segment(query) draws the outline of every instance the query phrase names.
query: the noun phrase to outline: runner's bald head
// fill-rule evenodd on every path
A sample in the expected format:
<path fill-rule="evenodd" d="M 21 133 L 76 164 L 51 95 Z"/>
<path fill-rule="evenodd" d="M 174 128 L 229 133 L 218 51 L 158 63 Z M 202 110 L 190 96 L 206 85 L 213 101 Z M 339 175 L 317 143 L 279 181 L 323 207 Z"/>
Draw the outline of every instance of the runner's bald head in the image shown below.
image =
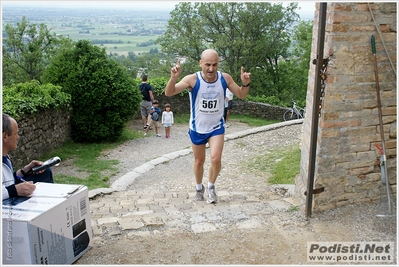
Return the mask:
<path fill-rule="evenodd" d="M 201 60 L 205 60 L 203 59 L 211 57 L 217 56 L 215 57 L 219 58 L 218 54 L 215 50 L 211 49 L 207 49 L 203 51 L 201 55 Z"/>

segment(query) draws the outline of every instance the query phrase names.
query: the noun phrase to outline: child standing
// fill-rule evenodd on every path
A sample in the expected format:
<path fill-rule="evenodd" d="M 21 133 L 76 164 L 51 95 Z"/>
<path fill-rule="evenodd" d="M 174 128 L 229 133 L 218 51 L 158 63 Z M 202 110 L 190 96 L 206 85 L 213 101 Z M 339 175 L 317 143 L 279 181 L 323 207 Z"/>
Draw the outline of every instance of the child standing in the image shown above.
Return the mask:
<path fill-rule="evenodd" d="M 171 105 L 167 103 L 166 105 L 165 103 L 165 111 L 163 111 L 162 116 L 162 123 L 165 128 L 165 138 L 170 138 L 170 134 L 171 126 L 173 125 L 174 121 L 173 113 L 171 110 Z"/>
<path fill-rule="evenodd" d="M 154 126 L 155 128 L 156 135 L 157 137 L 161 137 L 161 136 L 158 132 L 158 130 L 160 126 L 160 122 L 161 110 L 159 107 L 159 102 L 156 100 L 153 101 L 153 106 L 151 107 L 150 112 L 151 117 L 149 125 L 146 129 L 144 136 L 146 136 L 148 132 L 151 128 L 151 126 Z"/>

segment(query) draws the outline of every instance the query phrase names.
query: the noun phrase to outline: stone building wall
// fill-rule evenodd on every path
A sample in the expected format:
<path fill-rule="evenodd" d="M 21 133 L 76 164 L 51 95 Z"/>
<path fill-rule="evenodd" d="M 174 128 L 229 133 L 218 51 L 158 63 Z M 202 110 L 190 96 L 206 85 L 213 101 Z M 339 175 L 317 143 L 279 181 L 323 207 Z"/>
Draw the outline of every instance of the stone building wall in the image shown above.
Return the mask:
<path fill-rule="evenodd" d="M 34 159 L 41 159 L 42 155 L 51 151 L 63 145 L 65 141 L 70 140 L 71 136 L 70 119 L 70 111 L 63 111 L 45 110 L 41 112 L 33 114 L 24 114 L 17 120 L 19 128 L 19 133 L 20 137 L 18 141 L 18 145 L 16 151 L 10 151 L 9 153 L 15 170 L 20 168 L 31 162 Z"/>
<path fill-rule="evenodd" d="M 321 116 L 319 121 L 314 188 L 324 187 L 325 191 L 314 195 L 313 204 L 313 211 L 325 210 L 352 203 L 380 200 L 381 178 L 379 163 L 380 155 L 375 145 L 381 145 L 374 66 L 374 57 L 372 53 L 370 37 L 374 34 L 376 42 L 378 68 L 385 144 L 386 148 L 388 173 L 390 183 L 395 193 L 397 179 L 396 163 L 397 139 L 396 135 L 397 105 L 396 61 L 397 50 L 396 45 L 397 36 L 396 14 L 396 2 L 385 3 L 379 2 L 370 3 L 372 13 L 382 34 L 381 39 L 373 20 L 367 3 L 328 2 L 327 7 L 324 58 L 332 56 L 327 69 L 327 76 Z M 304 121 L 304 133 L 302 141 L 301 171 L 296 180 L 296 192 L 304 201 L 308 175 L 310 136 L 315 76 L 315 65 L 310 62 L 306 111 L 307 116 Z M 316 2 L 311 61 L 316 58 L 319 6 Z M 388 54 L 384 51 L 383 41 L 386 45 Z M 388 58 L 392 60 L 394 66 L 392 67 Z"/>

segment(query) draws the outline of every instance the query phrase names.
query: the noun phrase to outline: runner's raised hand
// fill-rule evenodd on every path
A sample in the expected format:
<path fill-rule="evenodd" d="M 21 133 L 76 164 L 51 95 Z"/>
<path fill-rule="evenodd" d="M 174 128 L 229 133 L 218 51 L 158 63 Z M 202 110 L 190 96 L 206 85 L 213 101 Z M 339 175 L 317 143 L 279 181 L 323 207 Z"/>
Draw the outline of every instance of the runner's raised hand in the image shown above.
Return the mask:
<path fill-rule="evenodd" d="M 245 72 L 244 73 L 244 68 L 242 65 L 241 70 L 241 76 L 242 84 L 246 84 L 245 85 L 250 83 L 250 77 L 251 73 Z"/>
<path fill-rule="evenodd" d="M 180 60 L 178 60 L 176 65 L 175 66 L 171 68 L 171 74 L 172 78 L 177 78 L 179 77 L 181 73 Z"/>

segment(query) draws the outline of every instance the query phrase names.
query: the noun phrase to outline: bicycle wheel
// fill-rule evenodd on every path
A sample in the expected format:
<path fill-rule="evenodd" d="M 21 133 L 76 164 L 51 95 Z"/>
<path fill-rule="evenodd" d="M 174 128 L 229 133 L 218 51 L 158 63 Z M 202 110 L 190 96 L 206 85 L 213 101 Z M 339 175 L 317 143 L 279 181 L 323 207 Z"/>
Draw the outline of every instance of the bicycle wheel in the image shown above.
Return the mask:
<path fill-rule="evenodd" d="M 295 112 L 294 113 L 292 109 L 288 109 L 290 110 L 285 111 L 283 115 L 284 122 L 285 121 L 289 121 L 295 119 L 297 119 L 297 114 Z"/>
<path fill-rule="evenodd" d="M 300 112 L 300 116 L 298 117 L 302 118 L 305 118 L 305 109 L 301 109 Z"/>

